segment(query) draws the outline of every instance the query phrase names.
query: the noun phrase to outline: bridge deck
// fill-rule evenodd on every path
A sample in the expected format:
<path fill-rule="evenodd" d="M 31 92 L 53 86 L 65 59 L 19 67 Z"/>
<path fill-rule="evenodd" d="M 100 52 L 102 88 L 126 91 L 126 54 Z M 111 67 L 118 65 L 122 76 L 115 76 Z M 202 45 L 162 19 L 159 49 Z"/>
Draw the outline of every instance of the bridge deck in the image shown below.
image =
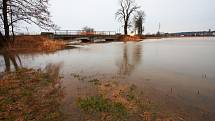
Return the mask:
<path fill-rule="evenodd" d="M 55 31 L 54 34 L 57 35 L 87 35 L 85 34 L 90 35 L 116 35 L 116 32 L 114 31 L 97 31 L 87 32 L 83 30 L 57 30 L 59 31 Z"/>
<path fill-rule="evenodd" d="M 81 30 L 62 30 L 58 31 L 52 32 L 47 32 L 47 34 L 50 34 L 53 38 L 58 39 L 70 40 L 75 39 L 84 38 L 90 40 L 102 39 L 109 40 L 117 40 L 119 36 L 120 35 L 116 35 L 116 32 L 112 31 L 98 31 L 88 32 Z M 45 32 L 42 34 L 46 35 Z"/>

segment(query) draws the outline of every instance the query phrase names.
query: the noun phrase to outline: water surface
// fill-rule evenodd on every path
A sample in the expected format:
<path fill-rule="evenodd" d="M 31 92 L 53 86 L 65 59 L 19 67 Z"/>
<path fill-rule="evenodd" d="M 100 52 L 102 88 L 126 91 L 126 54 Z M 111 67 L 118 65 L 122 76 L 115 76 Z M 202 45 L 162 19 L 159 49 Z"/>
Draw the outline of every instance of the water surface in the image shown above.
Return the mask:
<path fill-rule="evenodd" d="M 93 93 L 93 89 L 89 88 L 86 84 L 72 77 L 71 74 L 79 74 L 85 76 L 90 76 L 93 78 L 100 78 L 109 80 L 112 79 L 137 85 L 147 96 L 161 104 L 161 108 L 167 111 L 182 115 L 186 114 L 190 119 L 188 120 L 200 120 L 205 119 L 210 120 L 215 119 L 212 115 L 215 115 L 215 75 L 215 38 L 173 38 L 154 40 L 147 40 L 140 42 L 118 42 L 97 44 L 81 45 L 77 45 L 78 48 L 67 50 L 62 50 L 54 53 L 44 54 L 46 53 L 34 54 L 22 54 L 16 55 L 20 58 L 22 67 L 37 68 L 44 68 L 49 64 L 61 64 L 61 74 L 64 78 L 62 80 L 62 84 L 65 88 L 65 95 L 64 100 L 66 109 L 69 115 L 77 121 L 81 117 L 77 115 L 78 111 L 74 111 L 72 104 L 77 96 L 83 93 L 89 95 Z M 4 71 L 5 67 L 3 56 L 0 56 L 0 71 Z"/>

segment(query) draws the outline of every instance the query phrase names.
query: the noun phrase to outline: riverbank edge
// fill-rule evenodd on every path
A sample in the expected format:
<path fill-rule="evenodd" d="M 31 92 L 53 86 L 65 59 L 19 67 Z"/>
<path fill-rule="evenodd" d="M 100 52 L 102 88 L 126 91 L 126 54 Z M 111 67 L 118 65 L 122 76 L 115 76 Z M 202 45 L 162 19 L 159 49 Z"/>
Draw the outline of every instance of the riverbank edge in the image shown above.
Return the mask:
<path fill-rule="evenodd" d="M 21 36 L 17 36 L 16 35 L 15 40 L 11 40 L 7 47 L 2 47 L 0 50 L 0 54 L 3 53 L 22 53 L 43 52 L 48 52 L 46 53 L 53 52 L 64 49 L 66 48 L 66 44 L 68 44 L 63 40 L 57 40 L 49 38 L 44 36 L 38 35 L 23 35 Z"/>
<path fill-rule="evenodd" d="M 62 94 L 61 89 L 60 83 L 60 79 L 56 74 L 55 72 L 50 70 L 52 68 L 48 68 L 50 69 L 46 71 L 31 69 L 21 68 L 16 71 L 12 72 L 4 72 L 0 74 L 0 95 L 0 120 L 36 120 L 45 120 L 49 121 L 56 120 L 63 120 L 63 118 L 60 107 L 60 102 Z"/>

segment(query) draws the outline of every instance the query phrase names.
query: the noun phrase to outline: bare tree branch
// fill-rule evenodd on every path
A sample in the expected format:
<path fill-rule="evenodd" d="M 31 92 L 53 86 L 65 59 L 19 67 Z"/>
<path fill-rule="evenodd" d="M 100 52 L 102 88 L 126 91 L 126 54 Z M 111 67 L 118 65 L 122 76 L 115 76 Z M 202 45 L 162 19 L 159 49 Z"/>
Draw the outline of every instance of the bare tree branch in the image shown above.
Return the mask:
<path fill-rule="evenodd" d="M 48 9 L 49 4 L 49 0 L 0 0 L 0 17 L 4 27 L 4 35 L 8 37 L 5 38 L 9 38 L 10 33 L 9 29 L 14 27 L 10 27 L 15 25 L 13 24 L 16 24 L 20 26 L 24 23 L 22 22 L 29 24 L 34 24 L 40 27 L 40 28 L 48 30 L 57 28 L 56 27 L 55 23 L 54 25 L 53 23 L 50 18 L 51 18 L 50 13 Z"/>
<path fill-rule="evenodd" d="M 136 5 L 134 0 L 120 0 L 120 9 L 118 9 L 118 10 L 115 15 L 116 15 L 116 19 L 117 17 L 119 21 L 123 23 L 124 29 L 124 34 L 127 35 L 128 33 L 128 27 L 131 25 L 129 24 L 130 22 L 131 15 L 139 9 L 141 9 L 139 8 L 141 7 Z"/>
<path fill-rule="evenodd" d="M 144 30 L 143 24 L 145 19 L 145 15 L 144 11 L 137 11 L 135 16 L 134 17 L 134 25 L 135 31 L 137 31 L 140 36 Z"/>

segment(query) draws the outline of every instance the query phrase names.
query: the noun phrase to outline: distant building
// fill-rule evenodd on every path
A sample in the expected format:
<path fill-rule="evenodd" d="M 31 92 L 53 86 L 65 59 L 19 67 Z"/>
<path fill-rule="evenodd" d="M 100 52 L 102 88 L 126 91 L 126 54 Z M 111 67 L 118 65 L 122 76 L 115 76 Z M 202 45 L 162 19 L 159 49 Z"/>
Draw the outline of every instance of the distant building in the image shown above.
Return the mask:
<path fill-rule="evenodd" d="M 193 37 L 198 36 L 196 37 L 201 36 L 199 37 L 203 36 L 207 36 L 205 37 L 210 36 L 215 36 L 215 31 L 211 31 L 209 28 L 209 31 L 203 31 L 189 32 L 184 32 L 170 33 L 166 33 L 160 32 L 156 34 L 149 34 L 149 33 L 144 36 L 148 37 Z"/>
<path fill-rule="evenodd" d="M 200 31 L 196 32 L 186 32 L 172 33 L 167 34 L 170 36 L 215 36 L 215 31 Z"/>

